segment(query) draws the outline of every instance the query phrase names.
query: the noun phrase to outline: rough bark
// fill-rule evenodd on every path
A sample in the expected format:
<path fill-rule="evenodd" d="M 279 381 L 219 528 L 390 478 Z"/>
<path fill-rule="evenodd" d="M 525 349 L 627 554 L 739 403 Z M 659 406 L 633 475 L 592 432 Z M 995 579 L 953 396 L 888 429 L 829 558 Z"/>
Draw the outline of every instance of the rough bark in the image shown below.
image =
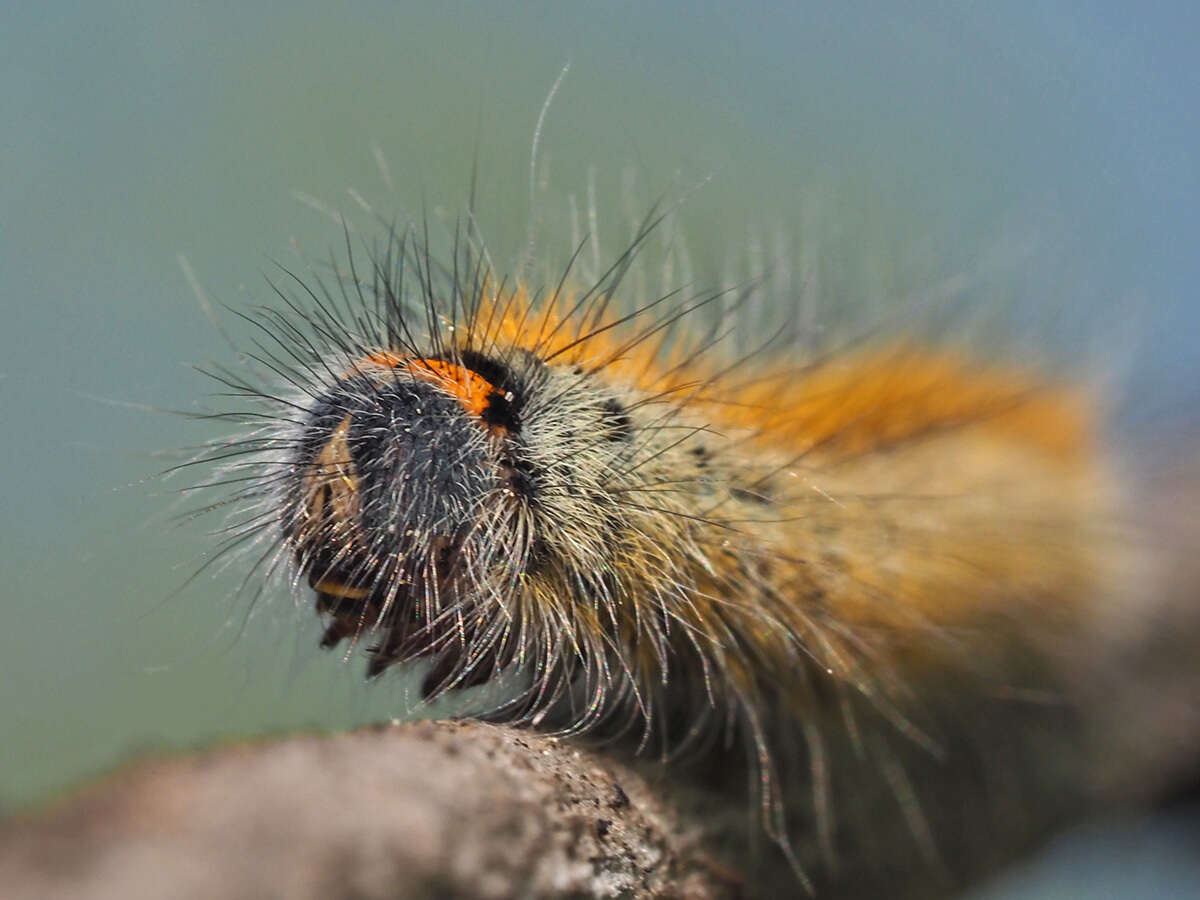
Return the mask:
<path fill-rule="evenodd" d="M 10 822 L 0 832 L 0 870 L 7 898 L 223 898 L 560 897 L 666 896 L 701 898 L 736 896 L 738 881 L 710 860 L 668 802 L 629 767 L 560 741 L 514 729 L 470 722 L 421 722 L 377 727 L 331 737 L 305 736 L 220 748 L 199 755 L 149 760 L 113 775 L 68 802 L 28 820 Z"/>

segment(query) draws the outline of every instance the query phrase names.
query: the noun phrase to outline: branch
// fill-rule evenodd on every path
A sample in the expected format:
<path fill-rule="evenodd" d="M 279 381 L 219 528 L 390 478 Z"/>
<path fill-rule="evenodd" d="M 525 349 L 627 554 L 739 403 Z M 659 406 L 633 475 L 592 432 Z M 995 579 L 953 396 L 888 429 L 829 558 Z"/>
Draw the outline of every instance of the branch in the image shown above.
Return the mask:
<path fill-rule="evenodd" d="M 307 736 L 222 748 L 198 755 L 151 760 L 118 773 L 37 818 L 0 826 L 0 869 L 7 898 L 241 898 L 548 897 L 676 896 L 701 899 L 736 895 L 738 883 L 711 861 L 691 836 L 696 833 L 644 779 L 628 767 L 554 739 L 508 728 L 470 722 L 420 722 L 372 728 L 330 737 Z"/>

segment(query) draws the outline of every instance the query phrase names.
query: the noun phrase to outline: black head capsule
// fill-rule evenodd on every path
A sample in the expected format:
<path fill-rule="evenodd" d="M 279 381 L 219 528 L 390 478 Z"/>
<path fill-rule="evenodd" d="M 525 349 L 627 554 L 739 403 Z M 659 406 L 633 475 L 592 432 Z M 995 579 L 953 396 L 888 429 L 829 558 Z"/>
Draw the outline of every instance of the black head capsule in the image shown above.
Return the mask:
<path fill-rule="evenodd" d="M 383 635 L 370 669 L 376 673 L 395 660 L 423 653 L 431 641 L 429 625 L 448 605 L 459 601 L 480 575 L 468 571 L 487 524 L 498 516 L 484 514 L 490 504 L 513 501 L 513 438 L 520 426 L 515 393 L 508 384 L 503 392 L 471 367 L 439 359 L 408 359 L 377 353 L 342 378 L 312 404 L 285 486 L 284 533 L 296 562 L 317 594 L 317 611 L 331 619 L 321 645 L 329 647 L 369 630 Z"/>

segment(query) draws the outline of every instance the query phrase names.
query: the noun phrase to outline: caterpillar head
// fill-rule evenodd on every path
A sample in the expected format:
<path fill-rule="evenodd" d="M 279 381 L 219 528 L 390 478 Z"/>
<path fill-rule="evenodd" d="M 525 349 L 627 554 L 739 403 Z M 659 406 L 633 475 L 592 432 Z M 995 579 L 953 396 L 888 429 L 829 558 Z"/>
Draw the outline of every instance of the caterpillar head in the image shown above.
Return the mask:
<path fill-rule="evenodd" d="M 594 688 L 610 692 L 613 633 L 622 629 L 617 608 L 636 599 L 628 563 L 639 551 L 637 516 L 620 496 L 619 485 L 656 442 L 634 441 L 633 414 L 575 363 L 546 364 L 536 352 L 493 342 L 487 351 L 445 347 L 439 355 L 413 355 L 389 349 L 373 350 L 309 399 L 300 422 L 285 439 L 290 455 L 279 489 L 282 531 L 288 551 L 316 594 L 318 612 L 328 619 L 323 646 L 366 637 L 372 643 L 368 674 L 377 674 L 393 663 L 420 658 L 432 662 L 421 687 L 426 696 L 487 681 L 519 657 L 530 670 L 535 684 L 530 714 L 543 710 L 590 671 Z M 665 553 L 657 566 L 670 568 Z"/>

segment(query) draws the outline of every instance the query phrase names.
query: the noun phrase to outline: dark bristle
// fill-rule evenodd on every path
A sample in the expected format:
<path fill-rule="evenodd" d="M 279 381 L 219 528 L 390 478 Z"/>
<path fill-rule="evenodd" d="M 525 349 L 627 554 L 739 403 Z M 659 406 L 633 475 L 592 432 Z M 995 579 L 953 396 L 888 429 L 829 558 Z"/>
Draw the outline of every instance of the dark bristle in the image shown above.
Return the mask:
<path fill-rule="evenodd" d="M 632 421 L 626 409 L 614 398 L 610 398 L 605 401 L 602 411 L 603 418 L 608 432 L 606 436 L 608 440 L 626 442 L 632 440 L 633 434 Z"/>

